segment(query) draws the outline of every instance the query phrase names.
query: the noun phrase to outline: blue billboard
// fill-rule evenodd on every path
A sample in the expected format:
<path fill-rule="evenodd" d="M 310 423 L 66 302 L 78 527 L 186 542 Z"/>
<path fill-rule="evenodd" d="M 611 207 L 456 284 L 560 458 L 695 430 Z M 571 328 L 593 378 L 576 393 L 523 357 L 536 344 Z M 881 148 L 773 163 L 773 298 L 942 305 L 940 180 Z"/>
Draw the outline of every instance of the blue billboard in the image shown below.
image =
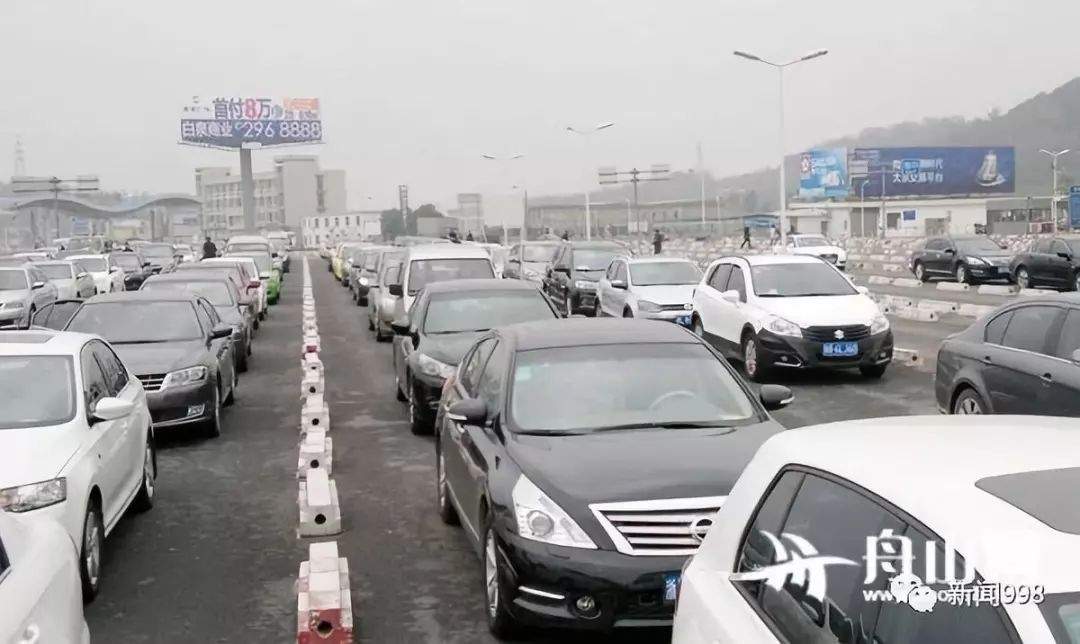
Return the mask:
<path fill-rule="evenodd" d="M 1080 229 L 1080 186 L 1071 186 L 1069 192 L 1069 202 L 1068 200 L 1070 228 L 1075 229 Z"/>
<path fill-rule="evenodd" d="M 849 193 L 847 162 L 847 151 L 844 147 L 833 149 L 815 149 L 802 153 L 800 161 L 800 174 L 799 197 L 803 199 L 838 198 L 845 198 Z"/>
<path fill-rule="evenodd" d="M 1013 147 L 912 147 L 890 148 L 858 148 L 853 151 L 852 162 L 867 166 L 869 173 L 865 191 L 866 198 L 881 197 L 884 184 L 884 197 L 950 196 L 996 194 L 1009 194 L 1015 192 L 1015 152 Z"/>

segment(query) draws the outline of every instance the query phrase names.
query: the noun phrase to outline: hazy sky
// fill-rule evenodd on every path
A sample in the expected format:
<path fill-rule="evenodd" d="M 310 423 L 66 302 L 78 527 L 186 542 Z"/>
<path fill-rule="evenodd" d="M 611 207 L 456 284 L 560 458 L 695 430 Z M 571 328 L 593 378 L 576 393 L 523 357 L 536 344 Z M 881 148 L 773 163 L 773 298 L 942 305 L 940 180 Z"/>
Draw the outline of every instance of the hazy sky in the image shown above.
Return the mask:
<path fill-rule="evenodd" d="M 772 69 L 731 56 L 739 48 L 780 61 L 824 46 L 830 54 L 787 71 L 788 152 L 869 126 L 934 115 L 984 115 L 990 107 L 1005 108 L 1080 75 L 1080 1 L 910 0 L 899 2 L 729 0 L 488 0 L 278 1 L 0 0 L 0 80 L 0 176 L 11 174 L 15 133 L 22 133 L 31 175 L 97 173 L 107 189 L 192 192 L 194 166 L 237 164 L 236 154 L 177 146 L 179 108 L 194 95 L 318 96 L 322 101 L 326 145 L 288 150 L 321 155 L 323 165 L 347 170 L 350 207 L 386 207 L 396 203 L 396 184 L 409 183 L 414 204 L 430 200 L 449 208 L 457 192 L 488 191 L 523 180 L 534 194 L 581 190 L 598 164 L 694 166 L 696 141 L 703 141 L 707 170 L 725 175 L 773 164 L 777 154 L 777 75 Z M 567 124 L 589 125 L 603 121 L 617 124 L 594 137 L 588 159 L 583 139 L 563 131 Z M 484 153 L 527 155 L 507 170 L 479 158 Z M 273 151 L 256 152 L 256 169 L 270 167 Z"/>

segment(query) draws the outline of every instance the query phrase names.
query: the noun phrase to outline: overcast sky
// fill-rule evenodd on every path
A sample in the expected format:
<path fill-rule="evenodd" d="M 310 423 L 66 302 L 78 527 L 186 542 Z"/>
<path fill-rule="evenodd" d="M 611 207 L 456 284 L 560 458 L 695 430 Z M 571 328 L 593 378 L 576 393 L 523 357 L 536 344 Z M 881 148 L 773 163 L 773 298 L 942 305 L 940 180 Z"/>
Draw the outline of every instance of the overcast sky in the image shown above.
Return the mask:
<path fill-rule="evenodd" d="M 787 71 L 788 152 L 872 125 L 943 115 L 977 116 L 1051 89 L 1080 74 L 1080 3 L 1075 0 L 907 0 L 901 3 L 853 1 L 783 2 L 772 0 L 488 0 L 278 1 L 1 0 L 0 5 L 0 176 L 11 174 L 15 133 L 22 133 L 30 175 L 99 174 L 105 189 L 193 192 L 193 167 L 238 164 L 236 154 L 177 146 L 179 109 L 194 95 L 316 96 L 322 100 L 326 144 L 287 151 L 320 154 L 323 166 L 347 170 L 350 208 L 395 206 L 397 183 L 409 183 L 413 204 L 429 201 L 451 208 L 456 192 L 489 191 L 525 181 L 533 195 L 581 190 L 595 166 L 670 163 L 674 169 L 694 166 L 696 141 L 703 142 L 707 170 L 721 176 L 774 164 L 777 153 L 777 76 L 772 69 L 731 56 L 736 48 L 781 61 L 821 47 L 831 53 Z M 564 131 L 566 124 L 591 125 L 603 121 L 617 124 L 593 138 L 588 154 L 582 139 Z M 482 153 L 527 155 L 508 169 L 479 158 Z M 256 169 L 270 167 L 273 151 L 256 152 Z"/>

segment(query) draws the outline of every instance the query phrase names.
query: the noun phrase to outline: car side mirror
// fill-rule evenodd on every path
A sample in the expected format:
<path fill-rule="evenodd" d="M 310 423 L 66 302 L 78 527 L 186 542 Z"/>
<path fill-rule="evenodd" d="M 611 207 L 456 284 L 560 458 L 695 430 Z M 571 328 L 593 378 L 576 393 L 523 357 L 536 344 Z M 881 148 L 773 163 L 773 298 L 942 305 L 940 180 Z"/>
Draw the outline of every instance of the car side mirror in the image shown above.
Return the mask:
<path fill-rule="evenodd" d="M 857 292 L 863 295 L 868 295 L 870 294 L 870 290 L 868 287 L 862 286 L 856 286 L 855 288 Z"/>
<path fill-rule="evenodd" d="M 739 303 L 741 298 L 739 292 L 736 290 L 726 290 L 721 295 L 722 299 L 730 303 Z"/>
<path fill-rule="evenodd" d="M 411 335 L 411 327 L 409 321 L 405 318 L 401 318 L 391 322 L 391 328 L 396 335 L 405 336 Z"/>
<path fill-rule="evenodd" d="M 453 421 L 470 425 L 482 425 L 486 423 L 487 417 L 487 406 L 482 400 L 475 398 L 465 398 L 454 403 L 447 409 L 447 418 Z"/>
<path fill-rule="evenodd" d="M 142 264 L 143 267 L 147 267 L 151 266 L 151 262 L 147 261 L 144 261 Z"/>
<path fill-rule="evenodd" d="M 32 290 L 35 290 L 43 288 L 45 286 L 45 282 L 39 281 L 35 282 L 31 285 Z"/>
<path fill-rule="evenodd" d="M 81 272 L 76 275 L 76 279 L 80 279 L 84 278 L 88 276 L 88 273 L 84 271 L 85 272 Z"/>
<path fill-rule="evenodd" d="M 793 401 L 794 397 L 792 392 L 788 387 L 779 385 L 769 384 L 760 386 L 759 399 L 767 411 L 774 411 L 785 407 Z"/>
<path fill-rule="evenodd" d="M 403 288 L 401 283 L 397 283 L 388 285 L 388 290 L 389 294 L 393 296 L 400 297 L 403 295 Z"/>
<path fill-rule="evenodd" d="M 211 339 L 218 339 L 227 338 L 232 335 L 232 327 L 224 324 L 220 324 L 213 327 L 210 335 Z"/>
<path fill-rule="evenodd" d="M 626 280 L 612 280 L 610 283 L 612 288 L 626 290 L 628 287 Z"/>
<path fill-rule="evenodd" d="M 1066 252 L 1058 252 L 1057 255 L 1059 257 L 1067 260 L 1071 260 L 1072 259 L 1072 255 L 1070 253 Z"/>
<path fill-rule="evenodd" d="M 949 249 L 945 249 L 943 252 L 946 254 L 951 255 L 955 255 L 957 250 L 950 248 Z"/>
<path fill-rule="evenodd" d="M 113 397 L 105 397 L 98 400 L 93 409 L 90 415 L 91 422 L 118 420 L 127 416 L 133 412 L 134 408 L 134 403 Z"/>
<path fill-rule="evenodd" d="M 1075 362 L 1080 363 L 1080 349 L 1078 349 L 1071 354 L 1071 359 Z"/>

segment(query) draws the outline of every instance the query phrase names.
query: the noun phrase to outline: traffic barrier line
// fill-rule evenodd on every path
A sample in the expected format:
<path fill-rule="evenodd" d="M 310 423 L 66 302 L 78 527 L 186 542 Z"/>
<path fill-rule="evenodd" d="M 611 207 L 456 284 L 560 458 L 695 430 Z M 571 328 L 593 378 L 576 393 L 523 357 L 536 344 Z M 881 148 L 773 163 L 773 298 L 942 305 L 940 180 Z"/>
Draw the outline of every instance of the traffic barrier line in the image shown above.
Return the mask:
<path fill-rule="evenodd" d="M 348 564 L 347 559 L 338 555 L 337 542 L 310 543 L 308 559 L 300 564 L 297 582 L 297 644 L 350 644 L 353 640 L 353 618 Z"/>
<path fill-rule="evenodd" d="M 882 271 L 889 272 L 901 272 L 905 267 L 901 264 L 881 264 L 880 267 Z"/>
<path fill-rule="evenodd" d="M 323 469 L 328 475 L 332 474 L 332 438 L 327 436 L 325 430 L 310 429 L 304 435 L 299 444 L 299 454 L 297 476 L 301 479 L 306 479 L 310 470 Z"/>
<path fill-rule="evenodd" d="M 937 290 L 950 291 L 961 291 L 966 292 L 972 290 L 969 284 L 953 282 L 938 282 L 936 286 Z"/>
<path fill-rule="evenodd" d="M 330 427 L 330 418 L 328 406 L 326 405 L 322 393 L 305 394 L 304 402 L 301 409 L 301 430 L 302 432 L 312 429 L 320 429 L 324 431 L 329 431 Z"/>
<path fill-rule="evenodd" d="M 319 374 L 305 370 L 303 378 L 301 382 L 301 395 L 306 396 L 312 394 L 323 394 L 325 385 L 323 377 Z"/>
<path fill-rule="evenodd" d="M 893 360 L 895 361 L 899 360 L 903 364 L 914 366 L 921 364 L 921 359 L 918 350 L 894 347 L 893 352 Z"/>
<path fill-rule="evenodd" d="M 888 277 L 875 275 L 870 275 L 867 280 L 869 284 L 889 285 L 893 283 L 893 279 Z"/>
<path fill-rule="evenodd" d="M 936 300 L 920 300 L 915 303 L 915 308 L 935 311 L 939 313 L 955 313 L 959 306 L 959 302 Z"/>
<path fill-rule="evenodd" d="M 923 285 L 920 280 L 913 278 L 897 278 L 892 280 L 891 284 L 894 286 L 913 288 L 919 288 Z"/>
<path fill-rule="evenodd" d="M 306 480 L 300 481 L 298 495 L 299 517 L 298 535 L 302 537 L 307 536 L 323 536 L 341 533 L 341 519 L 340 506 L 335 482 L 329 479 L 326 471 L 322 469 L 312 469 L 307 472 Z"/>
<path fill-rule="evenodd" d="M 1018 289 L 1015 285 L 1007 285 L 985 284 L 979 286 L 977 292 L 983 295 L 1011 295 L 1016 294 Z"/>
<path fill-rule="evenodd" d="M 321 353 L 321 339 L 317 332 L 313 333 L 305 332 L 303 336 L 302 349 L 303 353 L 307 354 L 310 353 Z"/>
<path fill-rule="evenodd" d="M 1045 289 L 1031 288 L 1021 288 L 1017 293 L 1018 296 L 1027 297 L 1033 297 L 1056 294 L 1057 291 Z"/>
<path fill-rule="evenodd" d="M 325 377 L 325 373 L 324 366 L 317 353 L 304 353 L 302 360 L 302 367 L 305 372 L 312 372 L 316 374 L 320 377 Z"/>
<path fill-rule="evenodd" d="M 891 312 L 895 316 L 903 319 L 926 322 L 935 322 L 939 320 L 940 316 L 938 311 L 912 307 L 898 307 Z"/>
<path fill-rule="evenodd" d="M 980 318 L 990 313 L 996 309 L 996 306 L 973 304 L 960 304 L 957 310 L 957 314 L 962 316 L 969 317 Z"/>

